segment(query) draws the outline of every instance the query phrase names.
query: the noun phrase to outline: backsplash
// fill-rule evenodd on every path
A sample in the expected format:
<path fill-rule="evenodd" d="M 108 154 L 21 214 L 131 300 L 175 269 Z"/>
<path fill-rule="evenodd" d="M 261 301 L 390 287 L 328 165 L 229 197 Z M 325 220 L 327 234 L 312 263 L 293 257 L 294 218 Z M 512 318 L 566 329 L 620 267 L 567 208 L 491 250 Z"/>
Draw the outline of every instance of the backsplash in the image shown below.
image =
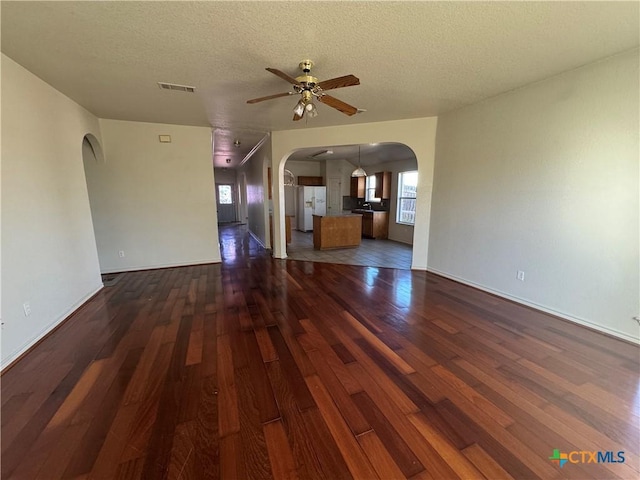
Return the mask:
<path fill-rule="evenodd" d="M 347 196 L 343 196 L 343 210 L 350 210 L 362 208 L 364 204 L 367 204 L 367 208 L 369 205 L 371 210 L 380 211 L 389 211 L 389 200 L 383 200 L 380 202 L 367 202 L 363 199 L 360 199 Z"/>

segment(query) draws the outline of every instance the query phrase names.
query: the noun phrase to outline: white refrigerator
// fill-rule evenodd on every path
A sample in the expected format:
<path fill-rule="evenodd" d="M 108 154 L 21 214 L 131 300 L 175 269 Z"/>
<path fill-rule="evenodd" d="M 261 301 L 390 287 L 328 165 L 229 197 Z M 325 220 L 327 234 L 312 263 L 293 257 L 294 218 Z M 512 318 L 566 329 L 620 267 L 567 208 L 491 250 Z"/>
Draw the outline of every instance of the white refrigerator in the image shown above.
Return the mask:
<path fill-rule="evenodd" d="M 313 231 L 313 220 L 312 215 L 326 215 L 326 186 L 302 186 L 298 188 L 298 199 L 296 216 L 297 220 L 297 229 L 304 232 Z"/>

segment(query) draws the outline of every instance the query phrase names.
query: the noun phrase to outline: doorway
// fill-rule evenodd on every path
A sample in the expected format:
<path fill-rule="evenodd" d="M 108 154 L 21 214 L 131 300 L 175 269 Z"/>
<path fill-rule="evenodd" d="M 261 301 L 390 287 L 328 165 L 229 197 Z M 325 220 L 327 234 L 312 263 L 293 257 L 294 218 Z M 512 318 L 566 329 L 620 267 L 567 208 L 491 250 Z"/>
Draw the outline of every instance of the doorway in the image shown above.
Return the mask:
<path fill-rule="evenodd" d="M 216 184 L 216 200 L 218 219 L 218 223 L 231 223 L 237 221 L 237 213 L 235 197 L 235 190 L 233 184 Z"/>
<path fill-rule="evenodd" d="M 339 215 L 342 211 L 342 186 L 341 178 L 337 177 L 332 177 L 327 180 L 328 194 L 328 214 Z"/>

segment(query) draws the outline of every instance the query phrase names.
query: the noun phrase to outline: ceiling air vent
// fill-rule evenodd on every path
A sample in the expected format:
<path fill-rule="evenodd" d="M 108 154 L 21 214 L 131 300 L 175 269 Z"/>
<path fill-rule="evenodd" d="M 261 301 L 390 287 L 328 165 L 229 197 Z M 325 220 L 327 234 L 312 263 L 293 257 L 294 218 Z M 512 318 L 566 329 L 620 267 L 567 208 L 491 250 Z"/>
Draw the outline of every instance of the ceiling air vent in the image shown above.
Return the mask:
<path fill-rule="evenodd" d="M 191 86 L 182 85 L 162 82 L 158 82 L 159 87 L 162 89 L 170 90 L 181 91 L 189 93 L 194 93 L 195 91 L 195 87 Z"/>

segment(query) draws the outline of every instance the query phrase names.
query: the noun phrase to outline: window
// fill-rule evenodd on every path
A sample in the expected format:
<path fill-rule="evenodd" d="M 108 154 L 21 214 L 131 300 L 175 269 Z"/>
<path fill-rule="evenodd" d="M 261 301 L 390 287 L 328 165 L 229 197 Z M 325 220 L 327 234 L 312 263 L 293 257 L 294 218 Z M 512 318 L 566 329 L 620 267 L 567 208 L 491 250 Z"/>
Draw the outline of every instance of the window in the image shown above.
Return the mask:
<path fill-rule="evenodd" d="M 399 172 L 398 183 L 398 202 L 396 218 L 396 222 L 400 224 L 414 225 L 415 221 L 416 199 L 418 173 L 417 171 Z"/>
<path fill-rule="evenodd" d="M 232 190 L 231 185 L 218 185 L 218 190 L 219 204 L 224 205 L 228 205 L 233 204 L 232 195 Z"/>
<path fill-rule="evenodd" d="M 380 202 L 382 199 L 375 197 L 376 183 L 376 175 L 370 175 L 366 177 L 366 185 L 365 200 L 368 202 Z"/>

